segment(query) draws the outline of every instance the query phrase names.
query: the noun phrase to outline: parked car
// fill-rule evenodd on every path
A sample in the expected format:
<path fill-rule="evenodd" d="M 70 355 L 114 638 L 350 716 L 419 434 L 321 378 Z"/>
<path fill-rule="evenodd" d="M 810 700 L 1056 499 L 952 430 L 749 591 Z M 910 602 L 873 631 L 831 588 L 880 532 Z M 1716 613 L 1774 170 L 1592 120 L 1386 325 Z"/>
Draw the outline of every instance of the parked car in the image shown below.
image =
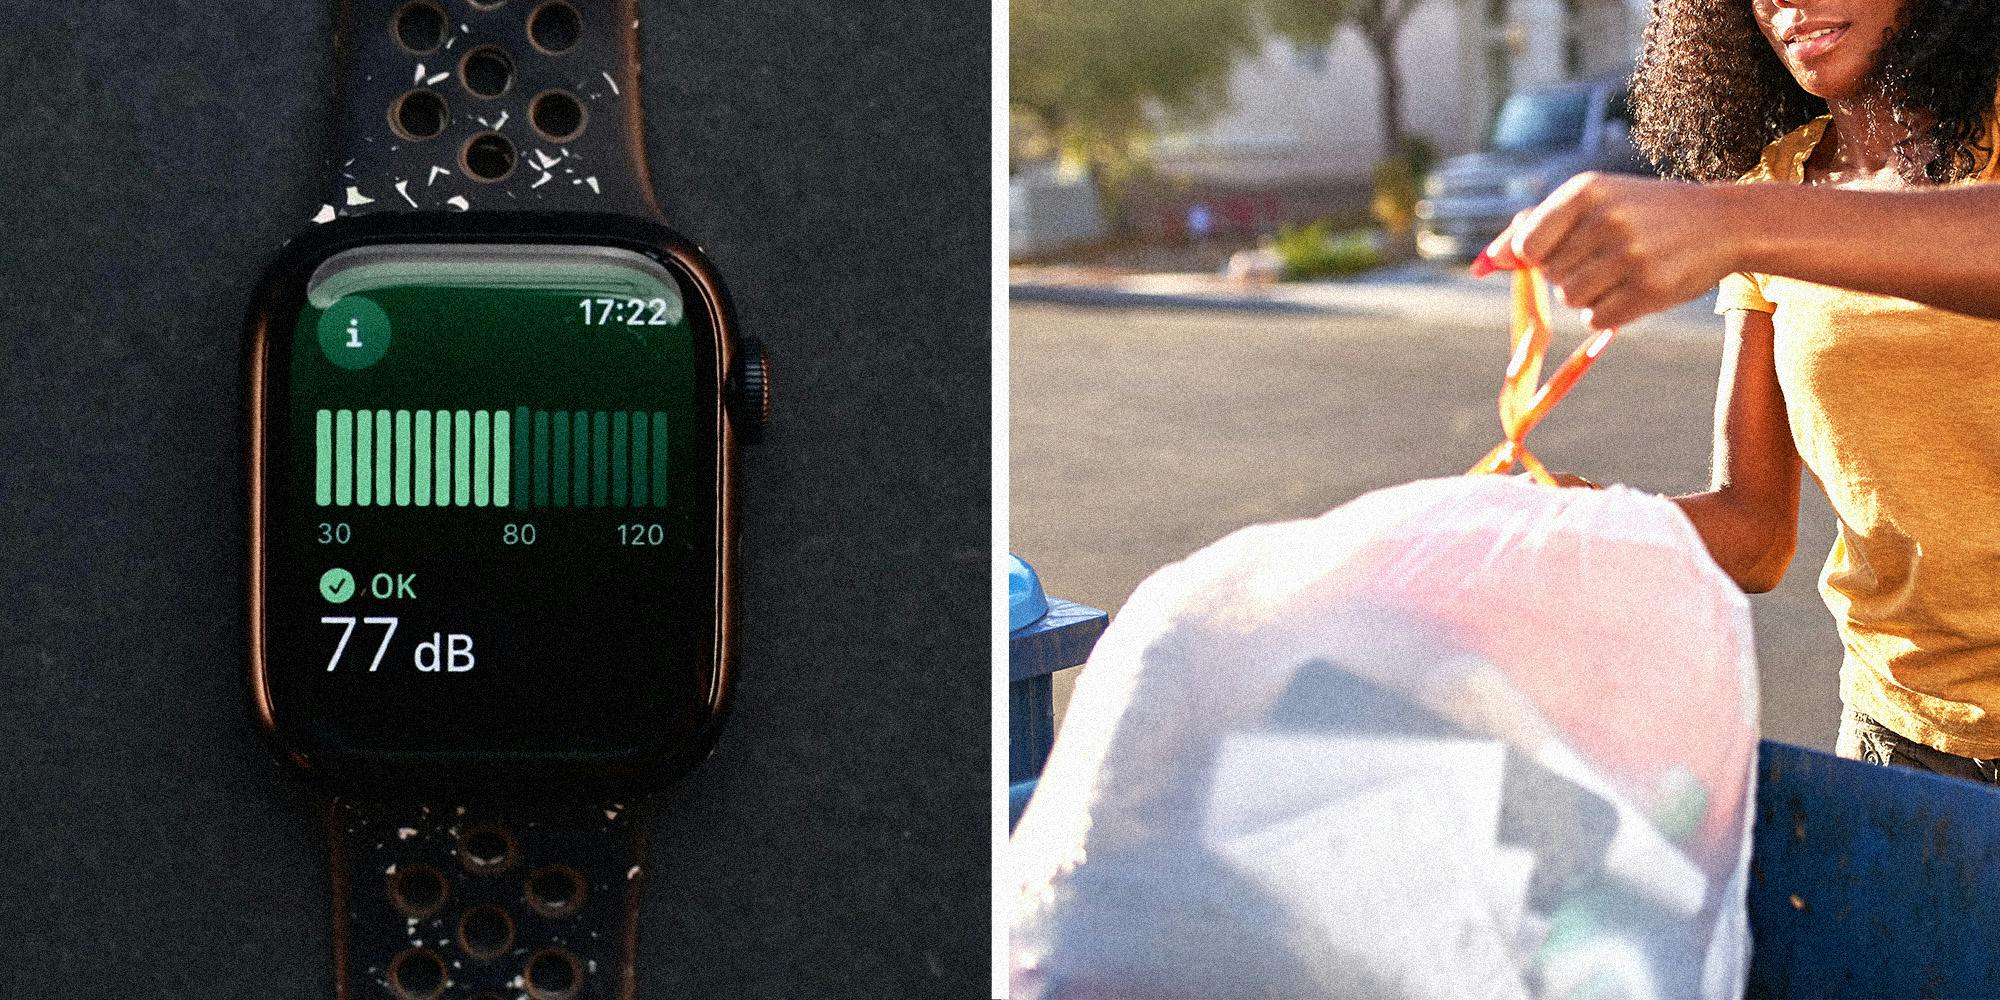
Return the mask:
<path fill-rule="evenodd" d="M 1506 98 L 1482 151 L 1451 158 L 1438 166 L 1425 182 L 1424 195 L 1415 208 L 1417 249 L 1424 258 L 1462 260 L 1475 255 L 1503 231 L 1516 212 L 1534 205 L 1569 177 L 1585 171 L 1648 173 L 1654 172 L 1631 142 L 1626 75 L 1619 74 L 1523 90 Z"/>

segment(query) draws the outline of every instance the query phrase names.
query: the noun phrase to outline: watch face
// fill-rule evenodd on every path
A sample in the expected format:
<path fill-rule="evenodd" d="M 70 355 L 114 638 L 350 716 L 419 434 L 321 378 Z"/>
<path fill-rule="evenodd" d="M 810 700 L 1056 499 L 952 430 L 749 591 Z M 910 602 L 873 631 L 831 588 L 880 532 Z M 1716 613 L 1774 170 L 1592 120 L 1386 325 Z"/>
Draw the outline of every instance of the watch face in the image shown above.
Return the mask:
<path fill-rule="evenodd" d="M 574 762 L 660 756 L 701 738 L 722 695 L 718 639 L 717 320 L 701 287 L 678 269 L 633 251 L 591 245 L 368 245 L 327 256 L 294 289 L 277 291 L 261 360 L 261 639 L 253 647 L 266 721 L 288 748 L 309 758 L 407 764 L 536 759 Z"/>

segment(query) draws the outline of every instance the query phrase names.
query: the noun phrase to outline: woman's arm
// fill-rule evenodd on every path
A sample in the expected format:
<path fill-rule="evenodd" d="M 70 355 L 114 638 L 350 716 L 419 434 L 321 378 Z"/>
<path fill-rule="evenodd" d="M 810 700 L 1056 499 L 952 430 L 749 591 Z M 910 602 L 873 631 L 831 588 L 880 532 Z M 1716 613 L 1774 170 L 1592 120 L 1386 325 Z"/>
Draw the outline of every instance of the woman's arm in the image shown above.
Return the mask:
<path fill-rule="evenodd" d="M 1907 299 L 1971 315 L 2000 319 L 2000 256 L 1991 252 L 1992 234 L 2000 231 L 2000 185 L 1905 191 L 1867 191 L 1786 184 L 1692 184 L 1587 172 L 1569 180 L 1541 204 L 1521 214 L 1487 251 L 1500 267 L 1534 263 L 1542 268 L 1565 305 L 1583 310 L 1593 328 L 1612 328 L 1700 295 L 1732 271 L 1755 271 Z"/>
<path fill-rule="evenodd" d="M 1993 252 L 1993 237 L 2000 232 L 2000 186 L 1984 185 L 1947 189 L 1896 191 L 1869 191 L 1790 185 L 1730 185 L 1719 190 L 1726 212 L 1736 216 L 1738 271 L 1755 271 L 1906 299 L 1978 317 L 2000 320 L 2000 257 Z"/>
<path fill-rule="evenodd" d="M 1718 565 L 1748 593 L 1764 593 L 1778 585 L 1794 555 L 1800 494 L 1801 462 L 1793 442 L 1775 366 L 1771 315 L 1742 309 L 1727 313 L 1727 330 L 1716 404 L 1711 488 L 1707 492 L 1673 498 L 1692 522 Z"/>

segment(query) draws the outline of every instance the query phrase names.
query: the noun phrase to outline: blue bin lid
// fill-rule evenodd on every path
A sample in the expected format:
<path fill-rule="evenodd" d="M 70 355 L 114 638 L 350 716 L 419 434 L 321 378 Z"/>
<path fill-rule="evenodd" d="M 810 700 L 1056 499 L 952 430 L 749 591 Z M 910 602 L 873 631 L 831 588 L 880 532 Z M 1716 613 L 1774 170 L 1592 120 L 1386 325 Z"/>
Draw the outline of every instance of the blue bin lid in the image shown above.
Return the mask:
<path fill-rule="evenodd" d="M 1009 631 L 1018 630 L 1042 618 L 1048 611 L 1047 599 L 1035 570 L 1027 563 L 1016 555 L 1009 554 Z"/>

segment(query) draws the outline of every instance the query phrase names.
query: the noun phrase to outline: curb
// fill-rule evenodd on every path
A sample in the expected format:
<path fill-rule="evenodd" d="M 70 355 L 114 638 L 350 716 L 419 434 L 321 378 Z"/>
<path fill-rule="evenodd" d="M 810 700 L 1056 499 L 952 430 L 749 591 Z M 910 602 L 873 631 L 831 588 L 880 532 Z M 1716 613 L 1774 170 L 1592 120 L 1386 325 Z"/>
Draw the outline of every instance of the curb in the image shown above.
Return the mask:
<path fill-rule="evenodd" d="M 1379 302 L 1316 302 L 1309 283 L 1302 285 L 1298 297 L 1268 297 L 1246 294 L 1134 291 L 1112 287 L 1017 280 L 1009 284 L 1009 301 L 1103 308 L 1181 310 L 1381 320 L 1403 320 L 1455 327 L 1481 327 L 1504 323 L 1508 300 L 1505 293 L 1445 303 L 1423 297 L 1423 288 L 1392 291 L 1388 284 L 1348 286 Z M 1710 315 L 1706 300 L 1697 300 L 1641 320 L 1637 332 L 1682 337 L 1720 337 L 1720 323 Z M 1465 290 L 1452 290 L 1461 297 Z"/>
<path fill-rule="evenodd" d="M 1380 318 L 1390 315 L 1381 311 L 1248 296 L 1146 293 L 1104 288 L 1036 283 L 1009 284 L 1010 301 L 1121 308 L 1158 308 Z"/>

